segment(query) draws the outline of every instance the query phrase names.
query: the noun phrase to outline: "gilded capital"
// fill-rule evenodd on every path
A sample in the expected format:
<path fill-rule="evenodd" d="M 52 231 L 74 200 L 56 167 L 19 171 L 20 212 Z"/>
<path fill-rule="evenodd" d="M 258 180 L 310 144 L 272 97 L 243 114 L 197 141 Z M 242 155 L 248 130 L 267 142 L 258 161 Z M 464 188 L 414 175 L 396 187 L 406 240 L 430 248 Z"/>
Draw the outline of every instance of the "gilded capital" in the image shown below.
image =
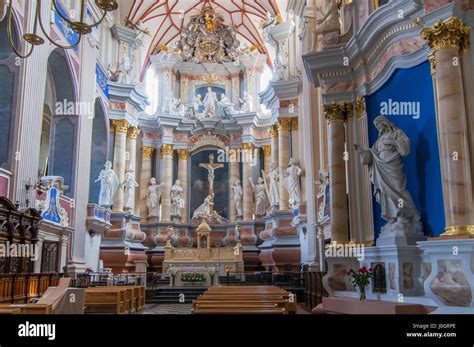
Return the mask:
<path fill-rule="evenodd" d="M 177 151 L 178 155 L 178 159 L 187 160 L 189 159 L 189 151 L 186 149 L 178 149 Z"/>
<path fill-rule="evenodd" d="M 298 118 L 291 118 L 291 131 L 298 131 L 299 127 L 299 123 Z"/>
<path fill-rule="evenodd" d="M 130 139 L 137 139 L 139 134 L 140 134 L 140 129 L 137 127 L 130 126 L 128 130 L 127 137 Z"/>
<path fill-rule="evenodd" d="M 173 144 L 163 144 L 160 150 L 161 155 L 173 155 Z"/>
<path fill-rule="evenodd" d="M 149 147 L 146 146 L 142 147 L 142 156 L 145 158 L 152 158 L 155 150 L 153 147 Z"/>
<path fill-rule="evenodd" d="M 352 114 L 353 104 L 346 102 L 334 102 L 332 103 L 323 105 L 325 119 L 329 122 L 340 121 L 346 121 Z"/>
<path fill-rule="evenodd" d="M 278 127 L 275 123 L 274 126 L 273 124 L 269 130 L 270 136 L 273 137 L 278 137 Z"/>
<path fill-rule="evenodd" d="M 457 48 L 461 51 L 467 51 L 470 46 L 470 32 L 471 28 L 464 25 L 463 21 L 458 17 L 451 17 L 444 21 L 438 21 L 432 28 L 426 28 L 422 30 L 422 36 L 427 43 L 435 52 L 443 48 L 452 47 Z"/>
<path fill-rule="evenodd" d="M 270 157 L 271 155 L 271 146 L 269 145 L 265 145 L 262 147 L 264 154 L 265 157 Z"/>
<path fill-rule="evenodd" d="M 360 117 L 366 113 L 366 104 L 365 97 L 363 96 L 358 96 L 356 103 L 357 114 L 359 118 Z"/>
<path fill-rule="evenodd" d="M 242 149 L 243 149 L 245 153 L 251 153 L 249 154 L 253 153 L 254 149 L 255 149 L 255 145 L 252 143 L 242 143 Z"/>
<path fill-rule="evenodd" d="M 278 130 L 281 131 L 288 131 L 290 128 L 291 122 L 291 118 L 282 117 L 284 118 L 278 118 Z"/>
<path fill-rule="evenodd" d="M 115 130 L 115 132 L 123 133 L 127 133 L 130 126 L 130 124 L 126 121 L 128 120 L 112 120 L 112 125 Z"/>

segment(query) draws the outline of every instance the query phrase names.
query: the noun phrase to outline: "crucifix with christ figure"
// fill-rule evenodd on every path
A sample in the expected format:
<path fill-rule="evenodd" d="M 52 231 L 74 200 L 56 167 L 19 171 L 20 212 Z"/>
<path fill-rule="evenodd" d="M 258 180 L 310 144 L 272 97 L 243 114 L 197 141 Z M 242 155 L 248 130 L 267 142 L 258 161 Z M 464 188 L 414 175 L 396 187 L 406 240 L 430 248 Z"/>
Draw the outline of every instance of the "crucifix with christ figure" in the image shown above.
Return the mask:
<path fill-rule="evenodd" d="M 201 163 L 199 166 L 208 170 L 209 195 L 210 195 L 212 200 L 213 200 L 214 194 L 214 190 L 213 188 L 215 176 L 215 170 L 219 169 L 224 168 L 224 164 L 219 164 L 214 162 L 214 155 L 210 153 L 209 158 L 209 163 Z"/>

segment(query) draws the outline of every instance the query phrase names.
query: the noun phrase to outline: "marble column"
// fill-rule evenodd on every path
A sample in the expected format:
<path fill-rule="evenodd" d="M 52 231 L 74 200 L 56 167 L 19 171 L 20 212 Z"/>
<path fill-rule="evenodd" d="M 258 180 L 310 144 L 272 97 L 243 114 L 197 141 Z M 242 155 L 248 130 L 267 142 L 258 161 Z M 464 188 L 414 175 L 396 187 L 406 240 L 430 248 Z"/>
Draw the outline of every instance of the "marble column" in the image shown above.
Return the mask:
<path fill-rule="evenodd" d="M 291 131 L 291 140 L 292 148 L 291 157 L 295 159 L 295 160 L 299 160 L 299 136 L 298 138 L 299 125 L 298 118 L 292 118 L 290 127 Z"/>
<path fill-rule="evenodd" d="M 147 191 L 152 174 L 152 163 L 154 151 L 153 147 L 144 146 L 142 149 L 142 157 L 140 183 L 140 215 L 142 221 L 146 221 L 148 216 L 148 210 L 146 202 L 146 197 Z"/>
<path fill-rule="evenodd" d="M 117 175 L 119 180 L 120 185 L 124 182 L 125 177 L 126 163 L 126 156 L 127 136 L 129 124 L 126 120 L 113 120 L 112 125 L 115 130 L 114 157 L 113 168 Z M 122 212 L 124 205 L 124 191 L 120 186 L 119 188 L 114 198 L 113 209 L 114 212 Z"/>
<path fill-rule="evenodd" d="M 232 93 L 232 103 L 236 104 L 234 105 L 239 105 L 240 103 L 240 73 L 236 73 L 231 75 Z"/>
<path fill-rule="evenodd" d="M 182 223 L 187 223 L 188 217 L 188 177 L 188 168 L 189 152 L 186 148 L 177 150 L 178 156 L 178 179 L 180 180 L 183 191 L 183 197 L 185 204 L 182 213 Z"/>
<path fill-rule="evenodd" d="M 467 121 L 466 102 L 462 80 L 463 74 L 461 63 L 461 52 L 469 50 L 469 42 L 470 28 L 465 26 L 461 19 L 457 17 L 451 17 L 443 22 L 439 22 L 431 28 L 423 29 L 422 34 L 427 43 L 433 50 L 433 54 L 430 58 L 436 92 L 438 137 L 440 161 L 442 177 L 442 185 L 446 224 L 445 233 L 441 236 L 474 236 L 474 226 L 473 193 Z"/>
<path fill-rule="evenodd" d="M 238 155 L 238 149 L 230 149 L 229 177 L 229 211 L 230 209 L 229 218 L 234 223 L 237 219 L 237 212 L 235 203 L 233 198 L 232 189 L 232 185 L 238 180 L 240 180 L 240 165 Z"/>
<path fill-rule="evenodd" d="M 268 175 L 270 171 L 271 165 L 271 157 L 272 149 L 270 145 L 264 145 L 262 148 L 264 159 L 264 165 L 263 169 L 265 173 L 265 175 Z M 259 177 L 261 174 L 262 173 L 259 173 Z"/>
<path fill-rule="evenodd" d="M 348 116 L 352 109 L 352 104 L 342 102 L 324 105 L 324 115 L 329 124 L 328 126 L 329 138 L 329 166 L 330 188 L 330 205 L 331 227 L 331 239 L 333 243 L 348 243 L 348 226 L 349 222 L 348 217 L 348 208 L 346 188 L 346 170 L 344 158 L 345 146 L 345 128 L 344 124 Z"/>
<path fill-rule="evenodd" d="M 289 132 L 290 126 L 290 118 L 280 118 L 278 121 L 278 146 L 279 152 L 278 156 L 279 160 L 279 199 L 280 197 L 279 208 L 280 210 L 284 211 L 288 210 L 289 206 L 289 195 L 285 185 L 286 177 L 286 173 L 290 157 L 290 136 Z"/>
<path fill-rule="evenodd" d="M 253 179 L 253 166 L 252 166 L 254 151 L 255 146 L 251 143 L 243 143 L 242 146 L 244 156 L 243 161 L 243 180 L 242 184 L 243 188 L 243 221 L 249 221 L 253 220 L 254 210 L 254 197 L 253 190 L 251 182 Z"/>
<path fill-rule="evenodd" d="M 163 144 L 161 148 L 162 161 L 163 165 L 162 169 L 163 189 L 162 193 L 161 210 L 161 222 L 167 222 L 171 221 L 171 191 L 173 176 L 173 155 L 174 153 L 172 144 Z"/>
<path fill-rule="evenodd" d="M 279 158 L 279 150 L 278 131 L 278 127 L 275 123 L 270 129 L 271 143 L 271 165 L 276 165 L 278 168 Z"/>
<path fill-rule="evenodd" d="M 126 156 L 126 170 L 133 169 L 135 174 L 136 180 L 138 180 L 137 173 L 136 158 L 137 138 L 140 133 L 140 129 L 136 127 L 130 126 L 127 133 Z M 131 207 L 131 211 L 135 211 L 135 200 L 134 198 Z"/>

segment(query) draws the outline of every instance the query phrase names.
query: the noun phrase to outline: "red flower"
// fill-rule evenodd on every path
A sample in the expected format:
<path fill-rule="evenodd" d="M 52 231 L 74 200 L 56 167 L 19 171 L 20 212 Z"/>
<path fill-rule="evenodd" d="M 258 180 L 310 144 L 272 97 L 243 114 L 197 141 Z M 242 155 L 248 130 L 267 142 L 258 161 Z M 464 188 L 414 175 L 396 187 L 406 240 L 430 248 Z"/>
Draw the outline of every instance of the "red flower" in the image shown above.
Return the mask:
<path fill-rule="evenodd" d="M 354 271 L 355 270 L 351 269 L 347 272 L 347 275 L 351 275 Z"/>

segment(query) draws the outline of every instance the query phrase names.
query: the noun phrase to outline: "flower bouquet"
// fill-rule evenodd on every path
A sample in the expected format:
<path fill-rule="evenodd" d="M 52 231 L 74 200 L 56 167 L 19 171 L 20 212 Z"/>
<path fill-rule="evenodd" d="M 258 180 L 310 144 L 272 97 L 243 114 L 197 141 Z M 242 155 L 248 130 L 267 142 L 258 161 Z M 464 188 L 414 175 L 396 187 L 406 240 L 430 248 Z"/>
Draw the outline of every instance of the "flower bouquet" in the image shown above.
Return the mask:
<path fill-rule="evenodd" d="M 352 269 L 350 269 L 347 273 L 347 275 L 351 276 L 351 280 L 353 285 L 357 288 L 359 288 L 360 294 L 360 300 L 365 302 L 366 298 L 366 288 L 370 282 L 370 279 L 373 278 L 373 274 L 372 269 L 368 269 L 364 266 L 364 267 L 360 268 L 357 272 Z"/>
<path fill-rule="evenodd" d="M 171 286 L 175 286 L 175 282 L 176 276 L 180 269 L 177 267 L 170 266 L 167 272 L 170 275 L 171 279 Z"/>

